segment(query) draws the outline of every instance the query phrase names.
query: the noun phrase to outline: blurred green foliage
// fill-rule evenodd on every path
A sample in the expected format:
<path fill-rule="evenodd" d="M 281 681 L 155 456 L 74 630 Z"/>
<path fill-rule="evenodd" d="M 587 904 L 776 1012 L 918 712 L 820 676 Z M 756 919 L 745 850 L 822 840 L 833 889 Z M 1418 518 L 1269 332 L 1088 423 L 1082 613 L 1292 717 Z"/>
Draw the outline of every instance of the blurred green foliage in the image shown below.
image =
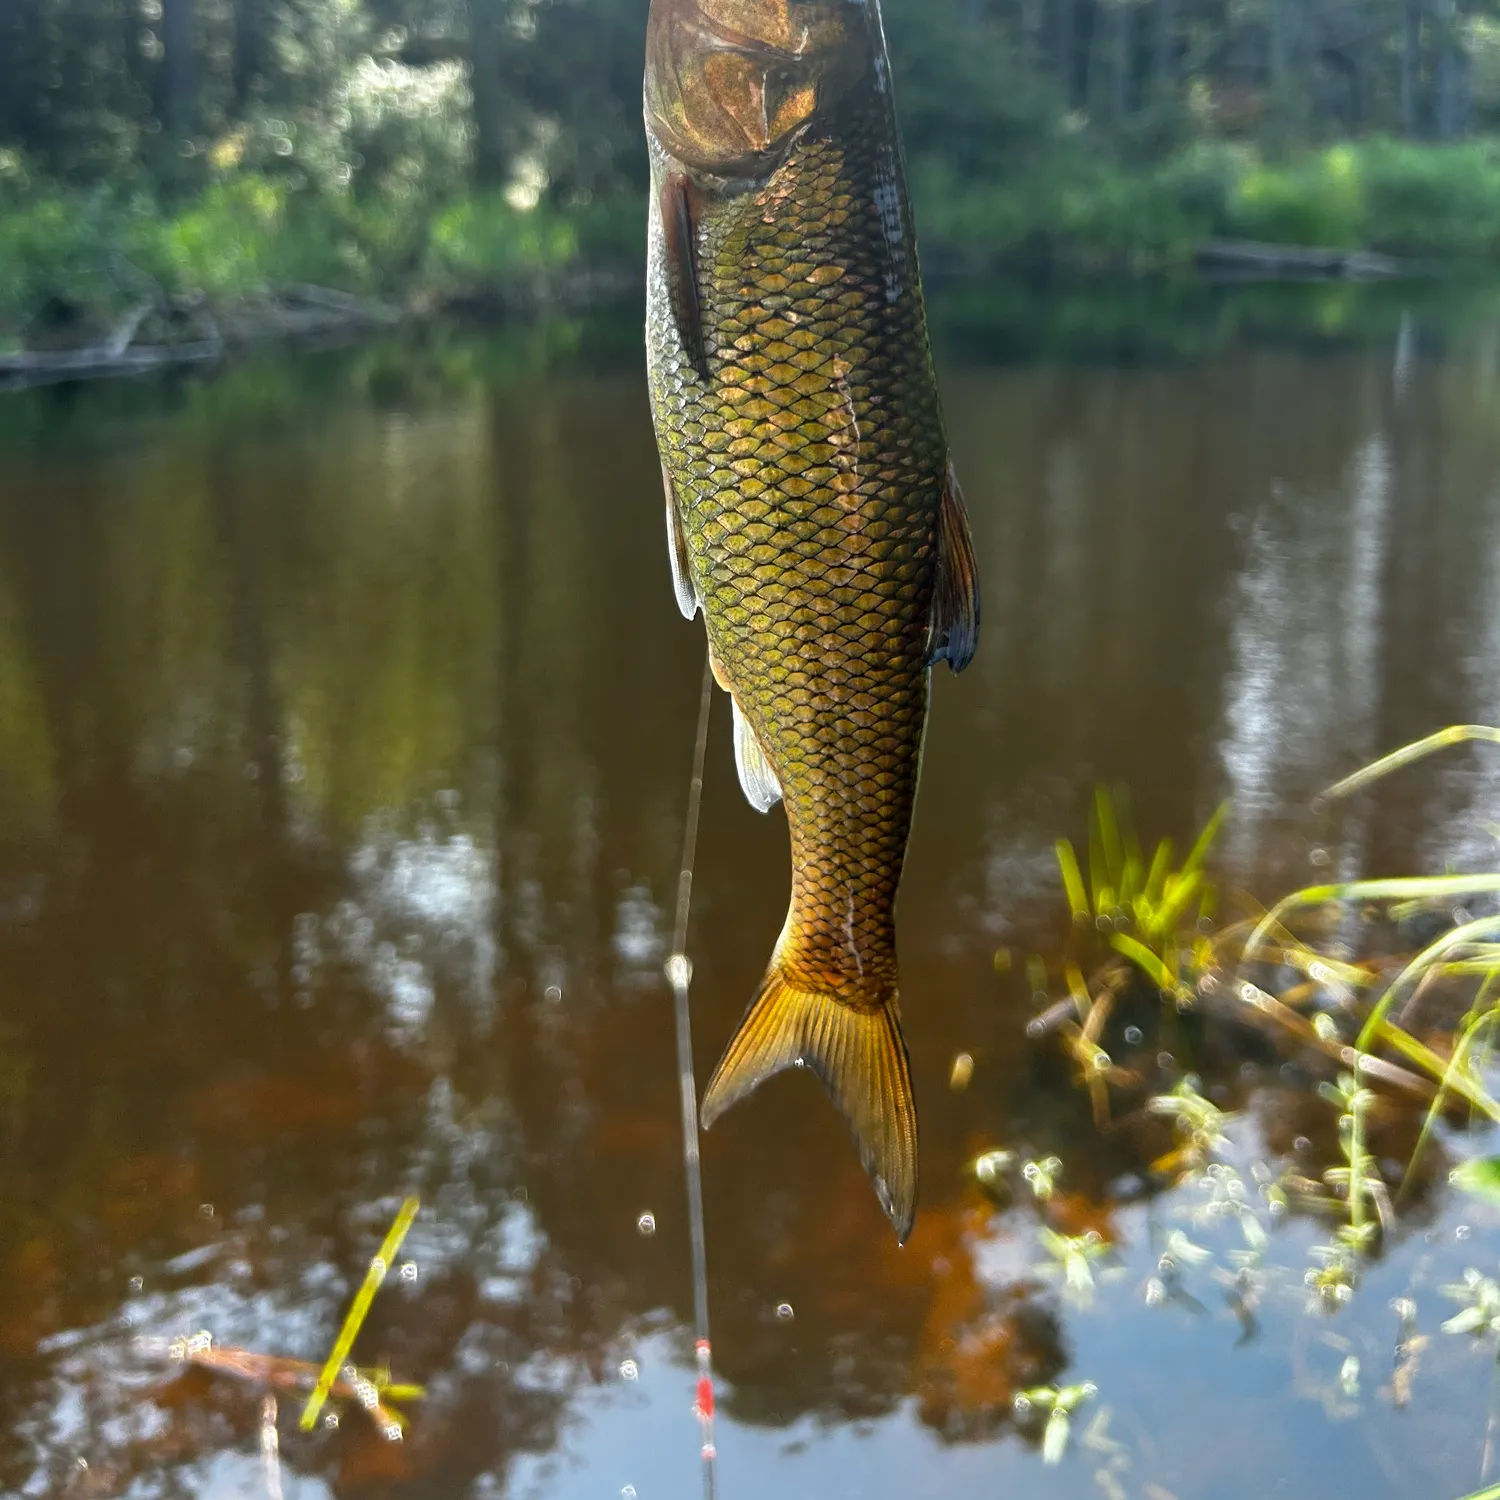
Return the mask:
<path fill-rule="evenodd" d="M 233 299 L 299 280 L 388 297 L 466 295 L 497 285 L 539 295 L 585 272 L 639 266 L 646 170 L 638 103 L 647 0 L 11 0 L 0 8 L 0 338 L 17 339 L 41 315 L 92 323 L 132 306 L 146 287 Z M 1500 84 L 1500 0 L 883 0 L 916 204 L 928 262 L 941 267 L 1013 262 L 1131 270 L 1180 263 L 1204 237 L 1232 235 L 1434 257 L 1491 258 L 1500 242 Z"/>

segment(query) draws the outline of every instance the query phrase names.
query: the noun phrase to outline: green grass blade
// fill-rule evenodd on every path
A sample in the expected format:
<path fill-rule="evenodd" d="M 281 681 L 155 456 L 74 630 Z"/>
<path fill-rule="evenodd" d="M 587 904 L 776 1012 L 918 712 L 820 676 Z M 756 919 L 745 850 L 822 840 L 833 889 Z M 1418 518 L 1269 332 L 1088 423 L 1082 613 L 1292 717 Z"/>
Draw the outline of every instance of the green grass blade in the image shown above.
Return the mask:
<path fill-rule="evenodd" d="M 1127 934 L 1115 933 L 1110 936 L 1110 944 L 1118 952 L 1138 967 L 1164 991 L 1170 991 L 1176 988 L 1176 977 L 1159 956 L 1144 944 Z"/>
<path fill-rule="evenodd" d="M 1095 789 L 1095 812 L 1100 834 L 1100 843 L 1105 865 L 1106 877 L 1110 886 L 1118 890 L 1122 887 L 1124 871 L 1124 853 L 1114 799 L 1109 789 L 1101 786 Z"/>
<path fill-rule="evenodd" d="M 1450 1059 L 1443 1058 L 1405 1031 L 1388 1021 L 1382 1021 L 1377 1038 L 1419 1066 L 1434 1079 L 1446 1079 L 1450 1090 L 1496 1123 L 1500 1123 L 1500 1106 L 1479 1086 L 1462 1073 L 1450 1069 Z"/>
<path fill-rule="evenodd" d="M 1470 1050 L 1475 1037 L 1483 1028 L 1489 1017 L 1481 1016 L 1473 1021 L 1456 1042 L 1447 1067 L 1442 1075 L 1439 1088 L 1426 1113 L 1417 1141 L 1404 1169 L 1398 1197 L 1404 1197 L 1410 1184 L 1415 1180 L 1415 1174 L 1456 1080 L 1464 1076 Z"/>
<path fill-rule="evenodd" d="M 1500 1500 L 1500 1485 L 1495 1485 L 1481 1491 L 1477 1491 L 1461 1498 L 1461 1500 Z"/>
<path fill-rule="evenodd" d="M 1144 893 L 1147 899 L 1154 904 L 1159 903 L 1162 897 L 1173 854 L 1173 845 L 1171 839 L 1162 839 L 1158 844 L 1145 882 Z"/>
<path fill-rule="evenodd" d="M 298 1422 L 302 1431 L 311 1431 L 334 1383 L 347 1358 L 375 1296 L 419 1209 L 419 1199 L 410 1196 L 403 1203 L 379 1251 L 372 1261 L 317 1382 Z"/>
<path fill-rule="evenodd" d="M 1055 852 L 1072 916 L 1075 921 L 1088 920 L 1091 915 L 1087 891 L 1074 849 L 1070 841 L 1060 838 L 1055 845 Z"/>
<path fill-rule="evenodd" d="M 1371 1040 L 1404 986 L 1422 974 L 1451 950 L 1462 947 L 1471 941 L 1490 937 L 1500 932 L 1500 915 L 1461 924 L 1441 936 L 1418 954 L 1397 976 L 1377 1000 L 1363 1026 L 1356 1042 L 1357 1050 L 1368 1051 Z"/>
<path fill-rule="evenodd" d="M 1201 831 L 1179 873 L 1182 876 L 1192 875 L 1202 867 L 1209 851 L 1216 840 L 1229 813 L 1231 804 L 1228 800 L 1222 802 Z"/>
<path fill-rule="evenodd" d="M 1457 725 L 1448 727 L 1420 740 L 1401 747 L 1331 786 L 1324 791 L 1317 800 L 1333 800 L 1347 796 L 1372 784 L 1395 770 L 1403 768 L 1439 751 L 1462 743 L 1481 742 L 1500 744 L 1500 729 L 1477 725 Z"/>
<path fill-rule="evenodd" d="M 1098 817 L 1096 813 L 1089 817 L 1089 879 L 1093 913 L 1100 916 L 1105 910 L 1101 899 L 1107 887 L 1111 884 Z"/>
<path fill-rule="evenodd" d="M 1196 897 L 1204 882 L 1200 870 L 1189 873 L 1184 873 L 1169 879 L 1162 904 L 1156 913 L 1151 933 L 1153 940 L 1161 941 L 1172 934 L 1179 920 Z"/>
<path fill-rule="evenodd" d="M 1304 888 L 1285 897 L 1266 913 L 1245 944 L 1241 962 L 1250 962 L 1272 929 L 1281 924 L 1286 914 L 1298 908 L 1351 900 L 1382 901 L 1411 899 L 1442 900 L 1474 894 L 1500 893 L 1500 873 L 1471 876 L 1431 876 L 1349 882 Z"/>

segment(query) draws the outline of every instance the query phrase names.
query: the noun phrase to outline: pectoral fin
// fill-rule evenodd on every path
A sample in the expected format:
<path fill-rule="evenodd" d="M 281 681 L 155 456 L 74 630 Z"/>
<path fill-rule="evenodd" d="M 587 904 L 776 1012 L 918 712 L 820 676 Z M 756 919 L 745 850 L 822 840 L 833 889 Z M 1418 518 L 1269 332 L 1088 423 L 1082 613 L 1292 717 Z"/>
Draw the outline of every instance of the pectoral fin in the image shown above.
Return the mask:
<path fill-rule="evenodd" d="M 781 801 L 783 795 L 781 786 L 737 700 L 733 700 L 735 756 L 740 782 L 746 798 L 757 811 L 765 813 Z"/>
<path fill-rule="evenodd" d="M 659 206 L 662 221 L 671 312 L 689 362 L 702 380 L 709 379 L 704 341 L 697 257 L 697 243 L 692 183 L 685 173 L 674 172 L 667 175 L 661 186 Z"/>
<path fill-rule="evenodd" d="M 976 649 L 980 620 L 980 605 L 976 564 L 968 517 L 956 475 L 951 464 L 941 500 L 938 531 L 938 568 L 932 615 L 929 628 L 928 665 L 946 658 L 953 673 L 961 672 L 969 663 Z"/>
<path fill-rule="evenodd" d="M 680 510 L 676 499 L 674 485 L 664 465 L 662 471 L 666 505 L 666 523 L 669 555 L 674 591 L 678 607 L 684 618 L 691 619 L 699 610 L 701 602 L 691 576 L 689 554 Z"/>

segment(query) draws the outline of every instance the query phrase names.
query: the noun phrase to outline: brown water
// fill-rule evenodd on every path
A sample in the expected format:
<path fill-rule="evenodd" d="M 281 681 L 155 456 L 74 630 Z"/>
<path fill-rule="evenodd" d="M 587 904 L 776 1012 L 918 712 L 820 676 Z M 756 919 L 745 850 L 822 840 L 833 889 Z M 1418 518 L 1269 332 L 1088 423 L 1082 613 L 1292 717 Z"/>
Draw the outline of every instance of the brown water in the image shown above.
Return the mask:
<path fill-rule="evenodd" d="M 359 1410 L 308 1438 L 281 1407 L 287 1495 L 691 1497 L 698 1489 L 690 1352 L 691 1299 L 670 1003 L 661 981 L 703 647 L 672 606 L 643 376 L 629 316 L 494 337 L 448 335 L 251 366 L 213 380 L 37 392 L 0 401 L 0 1493 L 119 1496 L 261 1494 L 258 1393 L 240 1381 L 166 1363 L 152 1341 L 209 1329 L 220 1344 L 320 1361 L 401 1197 L 417 1192 L 424 1208 L 361 1337 L 359 1357 L 429 1387 L 403 1443 L 384 1442 Z M 1479 1486 L 1493 1363 L 1485 1347 L 1438 1330 L 1464 1267 L 1495 1271 L 1500 1214 L 1447 1186 L 1446 1168 L 1484 1137 L 1445 1134 L 1400 1229 L 1336 1316 L 1309 1313 L 1301 1276 L 1330 1227 L 1305 1214 L 1272 1225 L 1252 1320 L 1229 1305 L 1243 1242 L 1231 1218 L 1199 1223 L 1204 1188 L 1148 1193 L 1144 1150 L 1126 1130 L 1101 1136 L 1052 1045 L 1028 1039 L 1027 952 L 1058 953 L 1066 931 L 1052 840 L 1079 836 L 1096 780 L 1128 784 L 1142 832 L 1188 838 L 1224 795 L 1235 801 L 1217 865 L 1223 883 L 1263 899 L 1325 873 L 1494 868 L 1500 760 L 1469 752 L 1406 774 L 1331 830 L 1306 811 L 1310 794 L 1380 750 L 1453 720 L 1500 721 L 1500 321 L 1488 303 L 1433 309 L 1336 290 L 1073 305 L 956 291 L 940 321 L 954 451 L 969 495 L 985 592 L 985 640 L 968 675 L 940 675 L 901 921 L 906 1014 L 923 1130 L 918 1230 L 897 1249 L 836 1117 L 810 1079 L 778 1079 L 706 1138 L 704 1162 L 723 1496 L 1050 1496 L 1196 1500 L 1456 1497 Z M 751 813 L 735 786 L 722 699 L 712 745 L 692 934 L 700 1078 L 728 1036 L 763 969 L 788 893 L 783 820 Z M 1269 1051 L 1208 1033 L 1192 1061 L 1237 1121 L 1227 1157 L 1317 1173 L 1336 1160 L 1336 1111 Z M 1050 1222 L 1117 1243 L 1091 1306 L 1076 1305 L 1045 1268 L 1037 1204 L 991 1209 L 962 1169 L 990 1146 L 1065 1163 Z M 1055 1469 L 1013 1398 L 1049 1381 L 1097 1384 Z M 1174 1228 L 1213 1252 L 1157 1307 L 1142 1293 Z M 1391 1377 L 1403 1295 L 1426 1343 L 1401 1407 Z M 958 1051 L 976 1060 L 966 1092 L 946 1086 Z M 1398 1116 L 1377 1149 L 1399 1157 L 1411 1124 Z"/>

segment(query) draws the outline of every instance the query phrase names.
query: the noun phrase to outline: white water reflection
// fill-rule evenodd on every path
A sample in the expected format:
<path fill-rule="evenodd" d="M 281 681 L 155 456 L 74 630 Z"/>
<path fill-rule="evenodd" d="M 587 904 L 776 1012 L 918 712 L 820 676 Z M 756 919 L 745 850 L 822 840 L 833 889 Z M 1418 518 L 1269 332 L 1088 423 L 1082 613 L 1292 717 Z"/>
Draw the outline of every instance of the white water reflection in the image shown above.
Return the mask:
<path fill-rule="evenodd" d="M 1392 491 L 1388 441 L 1379 432 L 1367 439 L 1349 465 L 1342 493 L 1322 493 L 1277 481 L 1242 533 L 1244 558 L 1231 594 L 1231 641 L 1220 755 L 1235 813 L 1227 845 L 1237 867 L 1246 870 L 1281 861 L 1287 851 L 1270 849 L 1274 825 L 1305 804 L 1325 783 L 1375 754 L 1381 687 L 1385 573 Z M 1364 838 L 1352 827 L 1342 846 L 1347 875 L 1360 865 Z"/>
<path fill-rule="evenodd" d="M 1465 753 L 1464 761 L 1443 768 L 1443 785 L 1458 809 L 1439 825 L 1430 839 L 1430 858 L 1435 869 L 1450 866 L 1459 870 L 1494 869 L 1500 857 L 1500 747 L 1482 744 Z M 1485 558 L 1480 574 L 1483 583 L 1474 600 L 1467 650 L 1455 668 L 1463 675 L 1472 709 L 1468 716 L 1476 724 L 1500 726 L 1500 491 L 1495 491 L 1486 508 L 1493 524 L 1483 543 Z"/>
<path fill-rule="evenodd" d="M 372 989 L 385 1000 L 391 1028 L 397 1036 L 414 1037 L 431 1017 L 439 982 L 447 979 L 472 1015 L 481 1020 L 493 1011 L 495 977 L 499 960 L 495 934 L 497 896 L 496 855 L 467 831 L 446 831 L 434 821 L 423 822 L 412 839 L 398 837 L 383 818 L 368 821 L 365 836 L 349 863 L 356 893 L 339 904 L 328 924 L 341 956 L 366 970 Z M 451 797 L 445 804 L 450 817 L 456 806 Z"/>

